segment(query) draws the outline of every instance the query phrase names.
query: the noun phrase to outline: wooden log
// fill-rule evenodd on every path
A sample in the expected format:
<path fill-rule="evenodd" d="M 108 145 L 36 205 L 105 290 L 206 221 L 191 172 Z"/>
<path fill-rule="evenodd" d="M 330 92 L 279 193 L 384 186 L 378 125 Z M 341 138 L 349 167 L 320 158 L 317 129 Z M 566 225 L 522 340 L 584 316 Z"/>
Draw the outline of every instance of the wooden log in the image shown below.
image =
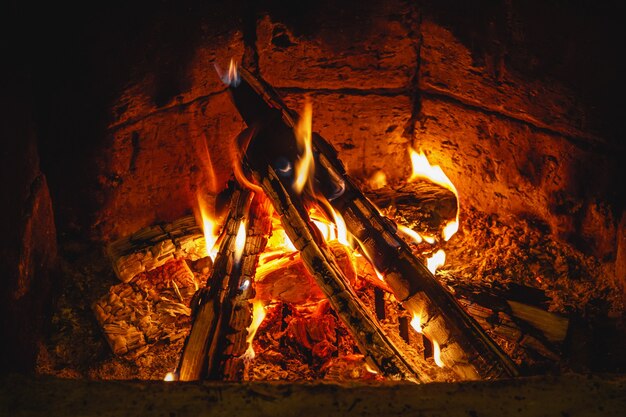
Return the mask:
<path fill-rule="evenodd" d="M 271 230 L 271 220 L 270 213 L 272 209 L 269 200 L 262 194 L 255 193 L 249 211 L 246 240 L 242 256 L 239 274 L 231 274 L 229 282 L 220 313 L 220 324 L 215 336 L 215 347 L 216 365 L 208 370 L 210 379 L 233 381 L 242 381 L 246 362 L 243 356 L 248 347 L 248 329 L 252 320 L 252 305 L 250 301 L 255 295 L 256 286 L 255 281 L 255 273 L 260 255 L 265 249 Z"/>
<path fill-rule="evenodd" d="M 107 247 L 107 252 L 111 260 L 115 273 L 122 282 L 127 282 L 140 273 L 150 271 L 174 259 L 188 259 L 193 261 L 206 256 L 206 246 L 203 232 L 193 216 L 187 216 L 167 224 L 159 224 L 144 228 L 131 235 L 113 242 Z"/>
<path fill-rule="evenodd" d="M 309 218 L 302 199 L 295 195 L 290 185 L 286 186 L 277 172 L 272 166 L 273 160 L 268 158 L 266 145 L 272 136 L 279 133 L 283 127 L 279 124 L 270 124 L 259 129 L 253 141 L 249 144 L 245 156 L 245 164 L 272 203 L 290 240 L 299 251 L 304 263 L 328 299 L 334 310 L 350 332 L 369 364 L 388 378 L 421 381 L 425 379 L 390 340 L 351 287 L 324 241 L 319 231 Z"/>
<path fill-rule="evenodd" d="M 184 381 L 198 380 L 209 375 L 209 369 L 216 367 L 215 345 L 211 351 L 219 319 L 223 299 L 231 274 L 238 274 L 238 270 L 235 266 L 234 255 L 236 248 L 236 238 L 240 223 L 244 220 L 251 201 L 251 194 L 248 190 L 235 189 L 231 198 L 230 211 L 222 231 L 220 247 L 214 263 L 213 270 L 207 282 L 206 288 L 201 289 L 194 304 L 194 314 L 192 328 L 183 348 L 177 371 L 178 379 Z"/>
<path fill-rule="evenodd" d="M 315 157 L 315 183 L 316 191 L 323 194 L 343 217 L 350 233 L 360 241 L 376 267 L 385 277 L 395 296 L 409 312 L 421 318 L 425 335 L 441 345 L 441 357 L 445 365 L 450 367 L 463 379 L 486 379 L 517 375 L 518 371 L 511 360 L 440 284 L 422 262 L 414 256 L 409 247 L 397 233 L 396 225 L 380 214 L 347 174 L 333 147 L 319 135 L 313 133 L 313 145 Z M 230 90 L 235 104 L 248 126 L 270 126 L 274 131 L 262 146 L 256 146 L 253 152 L 263 154 L 267 163 L 293 167 L 298 157 L 298 152 L 292 130 L 298 117 L 296 113 L 287 108 L 271 87 L 245 70 L 241 69 L 241 82 L 237 87 L 231 86 Z M 263 167 L 258 165 L 251 169 L 257 172 L 257 179 L 266 183 L 264 188 L 270 189 L 279 179 L 278 174 L 274 180 L 258 172 Z"/>
<path fill-rule="evenodd" d="M 304 264 L 299 253 L 296 252 L 287 256 L 275 259 L 258 267 L 255 279 L 256 299 L 266 301 L 279 301 L 294 304 L 301 304 L 311 301 L 317 301 L 326 297 L 316 282 L 314 277 L 309 273 Z M 354 258 L 344 246 L 336 242 L 330 242 L 329 248 L 337 260 L 339 266 L 352 286 L 356 281 L 356 270 L 354 264 Z"/>

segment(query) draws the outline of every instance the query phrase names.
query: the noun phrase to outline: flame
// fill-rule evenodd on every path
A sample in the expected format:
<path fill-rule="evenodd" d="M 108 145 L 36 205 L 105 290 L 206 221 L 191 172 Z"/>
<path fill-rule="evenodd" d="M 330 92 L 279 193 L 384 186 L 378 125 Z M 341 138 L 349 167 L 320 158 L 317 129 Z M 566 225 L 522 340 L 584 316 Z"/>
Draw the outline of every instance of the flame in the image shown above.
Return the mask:
<path fill-rule="evenodd" d="M 200 213 L 202 221 L 202 226 L 205 239 L 206 255 L 210 257 L 214 261 L 218 251 L 216 244 L 218 237 L 216 230 L 216 222 L 209 216 L 207 208 L 200 196 L 198 195 L 197 199 Z"/>
<path fill-rule="evenodd" d="M 240 83 L 241 80 L 237 68 L 237 64 L 235 60 L 231 58 L 228 71 L 225 74 L 221 71 L 217 64 L 214 64 L 215 69 L 223 83 L 229 86 L 237 87 Z"/>
<path fill-rule="evenodd" d="M 375 375 L 379 373 L 368 363 L 366 362 L 365 361 L 364 366 L 365 368 L 367 372 L 368 372 Z"/>
<path fill-rule="evenodd" d="M 408 181 L 412 182 L 419 178 L 425 178 L 438 184 L 453 192 L 456 197 L 457 205 L 457 211 L 455 220 L 450 221 L 444 228 L 441 235 L 446 242 L 458 231 L 459 225 L 459 196 L 455 186 L 438 165 L 431 165 L 423 152 L 417 153 L 414 149 L 410 148 L 409 149 L 412 165 L 412 174 Z"/>
<path fill-rule="evenodd" d="M 239 264 L 240 261 L 243 254 L 244 249 L 246 240 L 246 223 L 242 220 L 240 223 L 236 237 L 235 242 L 234 260 L 235 264 Z"/>
<path fill-rule="evenodd" d="M 430 271 L 431 273 L 435 274 L 436 271 L 439 267 L 444 265 L 446 256 L 444 250 L 441 249 L 437 251 L 437 252 L 427 259 L 427 267 Z"/>
<path fill-rule="evenodd" d="M 399 231 L 412 239 L 418 244 L 422 243 L 424 239 L 420 234 L 416 232 L 412 229 L 402 225 L 398 224 L 398 229 Z"/>
<path fill-rule="evenodd" d="M 334 223 L 323 217 L 318 210 L 312 208 L 309 212 L 309 215 L 312 222 L 317 226 L 326 242 L 337 241 L 347 247 L 351 247 L 348 237 L 348 231 L 343 217 L 328 203 L 327 206 L 333 217 Z"/>
<path fill-rule="evenodd" d="M 416 332 L 421 333 L 419 334 L 423 333 L 421 322 L 422 321 L 420 315 L 414 312 L 413 317 L 410 323 L 413 328 L 414 328 Z"/>
<path fill-rule="evenodd" d="M 369 182 L 370 187 L 374 190 L 380 189 L 386 185 L 387 185 L 387 179 L 386 175 L 383 171 L 379 170 L 374 173 L 370 178 L 368 182 Z"/>
<path fill-rule="evenodd" d="M 303 152 L 302 155 L 295 164 L 295 179 L 293 187 L 297 193 L 301 193 L 307 183 L 312 176 L 314 171 L 314 162 L 312 148 L 312 106 L 308 98 L 305 103 L 304 110 L 294 130 L 295 135 L 298 143 L 298 148 Z"/>
<path fill-rule="evenodd" d="M 433 347 L 433 356 L 434 360 L 437 365 L 438 366 L 442 368 L 444 367 L 444 363 L 441 359 L 441 352 L 440 347 L 437 341 L 433 339 L 432 341 Z"/>
<path fill-rule="evenodd" d="M 263 303 L 260 301 L 254 301 L 253 304 L 252 321 L 250 325 L 247 330 L 248 334 L 246 341 L 248 347 L 246 351 L 242 356 L 242 358 L 249 360 L 253 359 L 255 356 L 255 352 L 253 346 L 253 341 L 257 331 L 264 319 L 265 319 L 266 313 Z"/>
<path fill-rule="evenodd" d="M 163 381 L 168 382 L 176 381 L 177 379 L 176 373 L 172 372 L 168 372 L 165 376 L 163 380 Z"/>

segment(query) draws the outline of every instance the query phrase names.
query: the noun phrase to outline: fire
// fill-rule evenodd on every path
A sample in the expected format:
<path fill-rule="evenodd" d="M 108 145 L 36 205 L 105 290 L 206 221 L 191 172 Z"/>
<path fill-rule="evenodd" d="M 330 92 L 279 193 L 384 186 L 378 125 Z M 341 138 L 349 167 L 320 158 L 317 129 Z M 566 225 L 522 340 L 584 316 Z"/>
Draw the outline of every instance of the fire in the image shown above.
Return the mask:
<path fill-rule="evenodd" d="M 320 231 L 323 237 L 326 242 L 337 241 L 347 247 L 351 247 L 348 236 L 347 228 L 343 217 L 328 204 L 328 207 L 333 217 L 334 223 L 325 218 L 317 209 L 311 209 L 309 213 L 310 219 Z"/>
<path fill-rule="evenodd" d="M 238 230 L 235 240 L 235 244 L 234 259 L 235 264 L 239 264 L 240 261 L 243 254 L 244 249 L 246 240 L 246 225 L 245 221 L 241 221 Z"/>
<path fill-rule="evenodd" d="M 198 204 L 202 222 L 203 231 L 205 238 L 206 255 L 210 257 L 214 261 L 218 251 L 216 244 L 218 237 L 216 230 L 216 222 L 209 216 L 206 205 L 205 205 L 202 200 L 198 195 Z"/>
<path fill-rule="evenodd" d="M 244 353 L 242 357 L 249 360 L 253 359 L 255 356 L 255 352 L 253 346 L 253 341 L 257 331 L 261 324 L 265 318 L 266 314 L 265 307 L 261 301 L 254 301 L 253 304 L 252 321 L 250 325 L 247 330 L 248 334 L 246 341 L 248 345 L 246 352 Z"/>
<path fill-rule="evenodd" d="M 337 241 L 345 246 L 350 246 L 348 239 L 348 234 L 346 225 L 344 220 L 342 216 L 335 210 L 331 207 L 332 212 L 335 224 L 337 231 Z"/>
<path fill-rule="evenodd" d="M 444 265 L 445 263 L 445 257 L 446 259 L 445 252 L 441 249 L 437 251 L 437 252 L 427 259 L 427 267 L 430 271 L 430 272 L 434 274 L 438 268 Z"/>
<path fill-rule="evenodd" d="M 448 223 L 444 228 L 441 235 L 446 242 L 458 231 L 459 225 L 459 196 L 455 186 L 438 165 L 431 165 L 423 152 L 418 153 L 410 147 L 409 149 L 412 165 L 412 174 L 408 181 L 412 182 L 419 178 L 425 178 L 442 186 L 454 193 L 457 201 L 457 208 L 456 219 Z"/>
<path fill-rule="evenodd" d="M 214 65 L 218 75 L 224 84 L 231 86 L 237 87 L 240 83 L 240 77 L 237 68 L 237 64 L 235 60 L 231 58 L 228 71 L 225 73 L 222 72 L 219 67 L 215 63 Z"/>
<path fill-rule="evenodd" d="M 380 171 L 377 171 L 370 177 L 369 182 L 370 187 L 374 190 L 380 189 L 381 188 L 387 185 L 387 179 L 386 174 L 382 171 L 378 170 Z"/>
<path fill-rule="evenodd" d="M 433 348 L 433 356 L 434 360 L 437 365 L 438 366 L 442 368 L 444 367 L 444 363 L 441 359 L 441 352 L 440 347 L 437 341 L 436 340 L 432 340 Z"/>
<path fill-rule="evenodd" d="M 177 379 L 176 374 L 173 372 L 168 372 L 165 376 L 163 380 L 163 381 L 168 382 L 176 381 Z"/>
<path fill-rule="evenodd" d="M 418 244 L 423 242 L 424 238 L 418 233 L 416 232 L 412 229 L 402 225 L 398 224 L 398 230 L 402 233 L 409 237 Z"/>
<path fill-rule="evenodd" d="M 414 312 L 413 317 L 410 323 L 413 328 L 414 328 L 416 332 L 421 333 L 419 334 L 423 333 L 421 322 L 422 321 L 420 315 Z"/>
<path fill-rule="evenodd" d="M 312 176 L 314 171 L 314 162 L 312 148 L 312 106 L 308 99 L 305 103 L 304 110 L 294 130 L 298 145 L 302 155 L 295 164 L 295 179 L 293 187 L 297 193 L 301 193 L 307 183 Z"/>

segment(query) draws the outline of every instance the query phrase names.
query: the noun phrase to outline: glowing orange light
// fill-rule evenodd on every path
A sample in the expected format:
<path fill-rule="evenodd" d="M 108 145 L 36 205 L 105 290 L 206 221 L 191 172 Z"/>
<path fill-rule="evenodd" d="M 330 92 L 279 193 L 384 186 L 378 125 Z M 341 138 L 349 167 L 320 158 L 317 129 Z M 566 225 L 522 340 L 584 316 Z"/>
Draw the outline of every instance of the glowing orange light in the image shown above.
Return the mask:
<path fill-rule="evenodd" d="M 206 255 L 210 257 L 214 261 L 218 251 L 218 248 L 215 246 L 218 236 L 216 232 L 216 222 L 209 216 L 207 208 L 202 200 L 198 195 L 198 204 L 201 217 L 202 221 L 202 226 L 205 239 Z"/>
<path fill-rule="evenodd" d="M 427 259 L 427 268 L 434 274 L 438 268 L 444 265 L 445 263 L 445 257 L 446 259 L 445 252 L 441 249 L 437 251 L 437 252 Z"/>
<path fill-rule="evenodd" d="M 410 182 L 414 181 L 418 178 L 425 178 L 442 186 L 454 193 L 457 201 L 457 211 L 455 220 L 449 222 L 444 228 L 441 235 L 446 242 L 458 231 L 459 225 L 459 197 L 456 188 L 449 178 L 444 173 L 440 166 L 436 165 L 431 165 L 423 152 L 418 153 L 410 147 L 409 150 L 412 163 L 412 174 L 408 181 Z"/>
<path fill-rule="evenodd" d="M 423 332 L 421 324 L 421 318 L 419 314 L 415 313 L 414 313 L 413 317 L 410 323 L 413 328 L 415 329 L 415 331 L 421 334 Z"/>
<path fill-rule="evenodd" d="M 175 373 L 171 372 L 168 372 L 165 376 L 163 380 L 163 381 L 167 382 L 171 382 L 176 380 L 176 376 Z"/>
<path fill-rule="evenodd" d="M 411 238 L 414 242 L 418 244 L 423 242 L 423 237 L 412 229 L 402 225 L 398 224 L 398 230 L 405 235 Z"/>
<path fill-rule="evenodd" d="M 235 264 L 239 264 L 242 256 L 245 245 L 246 239 L 246 225 L 245 221 L 241 221 L 238 230 L 235 240 L 235 244 L 234 259 Z"/>
<path fill-rule="evenodd" d="M 437 341 L 436 340 L 432 340 L 433 348 L 433 356 L 434 360 L 437 365 L 438 366 L 442 368 L 444 367 L 444 363 L 441 359 L 441 352 L 440 347 Z"/>
<path fill-rule="evenodd" d="M 298 145 L 302 155 L 295 164 L 295 180 L 293 185 L 294 189 L 297 193 L 301 193 L 307 183 L 312 176 L 314 171 L 314 162 L 312 148 L 312 106 L 308 99 L 306 100 L 303 112 L 294 130 Z"/>
<path fill-rule="evenodd" d="M 380 189 L 386 185 L 387 185 L 387 179 L 386 174 L 382 171 L 379 170 L 374 173 L 370 178 L 368 182 L 369 182 L 370 187 L 374 190 Z"/>
<path fill-rule="evenodd" d="M 255 352 L 253 346 L 253 341 L 257 331 L 266 316 L 266 312 L 263 303 L 260 301 L 253 302 L 252 322 L 248 328 L 248 335 L 246 341 L 248 347 L 246 351 L 242 356 L 245 359 L 250 360 L 255 357 Z"/>
<path fill-rule="evenodd" d="M 237 64 L 235 60 L 231 58 L 228 71 L 224 74 L 216 64 L 214 65 L 218 75 L 224 84 L 231 86 L 237 87 L 240 82 L 240 77 L 237 68 Z"/>

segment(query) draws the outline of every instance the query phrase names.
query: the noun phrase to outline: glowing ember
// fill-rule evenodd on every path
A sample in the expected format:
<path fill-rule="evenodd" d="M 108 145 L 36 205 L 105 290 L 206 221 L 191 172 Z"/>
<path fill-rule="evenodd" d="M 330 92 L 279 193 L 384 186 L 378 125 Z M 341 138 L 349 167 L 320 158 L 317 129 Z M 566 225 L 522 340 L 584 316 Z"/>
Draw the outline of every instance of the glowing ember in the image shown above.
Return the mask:
<path fill-rule="evenodd" d="M 423 240 L 424 240 L 420 234 L 416 232 L 412 229 L 402 225 L 398 225 L 398 231 L 411 238 L 414 242 L 418 244 L 423 242 Z"/>
<path fill-rule="evenodd" d="M 408 182 L 412 182 L 419 178 L 424 178 L 434 182 L 444 187 L 454 193 L 457 201 L 457 208 L 456 219 L 447 224 L 442 232 L 442 236 L 445 241 L 447 241 L 458 231 L 459 225 L 459 197 L 456 188 L 449 178 L 444 173 L 440 166 L 436 165 L 431 165 L 423 152 L 418 153 L 410 147 L 409 150 L 412 163 L 412 174 Z"/>
<path fill-rule="evenodd" d="M 434 360 L 437 365 L 438 366 L 442 368 L 444 367 L 444 364 L 441 359 L 441 352 L 440 347 L 437 341 L 436 340 L 432 340 L 433 348 L 433 356 Z"/>
<path fill-rule="evenodd" d="M 245 221 L 241 221 L 238 230 L 235 241 L 235 245 L 234 260 L 235 264 L 239 264 L 242 256 L 245 245 L 246 239 L 246 226 Z"/>
<path fill-rule="evenodd" d="M 373 190 L 376 190 L 381 188 L 387 185 L 387 179 L 386 174 L 382 171 L 376 171 L 368 181 L 370 186 Z"/>
<path fill-rule="evenodd" d="M 163 381 L 168 382 L 177 381 L 176 374 L 172 372 L 168 372 L 165 376 L 163 380 Z"/>
<path fill-rule="evenodd" d="M 444 265 L 445 263 L 445 252 L 441 249 L 440 249 L 433 255 L 427 259 L 427 268 L 434 274 L 438 268 Z"/>
<path fill-rule="evenodd" d="M 207 211 L 206 205 L 202 201 L 198 196 L 198 204 L 202 222 L 203 231 L 205 239 L 206 255 L 210 257 L 214 261 L 219 249 L 215 246 L 218 236 L 216 233 L 216 224 L 214 220 L 210 217 Z"/>
<path fill-rule="evenodd" d="M 248 335 L 246 340 L 248 347 L 246 351 L 242 356 L 245 359 L 250 360 L 255 357 L 255 352 L 253 346 L 253 341 L 257 331 L 264 319 L 265 319 L 266 313 L 263 303 L 260 301 L 255 301 L 253 304 L 252 321 L 248 329 Z"/>
<path fill-rule="evenodd" d="M 308 99 L 305 103 L 304 110 L 294 130 L 295 135 L 298 143 L 298 146 L 302 154 L 298 161 L 295 164 L 295 181 L 293 186 L 296 193 L 301 193 L 307 183 L 312 176 L 314 171 L 314 162 L 312 148 L 312 106 Z"/>
<path fill-rule="evenodd" d="M 419 314 L 414 313 L 413 317 L 410 323 L 411 325 L 415 330 L 417 332 L 421 334 L 422 333 L 421 318 Z"/>

